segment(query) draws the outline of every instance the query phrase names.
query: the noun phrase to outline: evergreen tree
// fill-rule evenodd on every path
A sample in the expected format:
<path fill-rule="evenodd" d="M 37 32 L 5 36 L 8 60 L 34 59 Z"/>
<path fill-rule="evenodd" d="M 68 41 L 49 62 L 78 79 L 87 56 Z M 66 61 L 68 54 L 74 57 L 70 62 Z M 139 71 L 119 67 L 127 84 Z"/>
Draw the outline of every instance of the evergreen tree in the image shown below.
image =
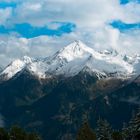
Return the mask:
<path fill-rule="evenodd" d="M 25 140 L 26 134 L 26 133 L 23 129 L 18 126 L 12 126 L 12 128 L 11 128 L 9 133 L 10 137 L 10 140 Z"/>
<path fill-rule="evenodd" d="M 132 130 L 130 131 L 131 133 L 132 139 L 137 140 L 139 140 L 140 139 L 139 135 L 140 137 L 140 109 L 138 113 L 137 113 L 135 118 L 132 118 L 129 124 L 130 126 L 129 125 L 129 130 Z"/>
<path fill-rule="evenodd" d="M 0 140 L 41 140 L 41 138 L 35 133 L 29 133 L 27 132 L 23 129 L 18 126 L 12 126 L 9 131 L 3 128 L 0 128 Z"/>
<path fill-rule="evenodd" d="M 129 140 L 131 137 L 130 129 L 125 122 L 123 125 L 122 131 L 122 135 L 124 139 L 125 140 Z"/>
<path fill-rule="evenodd" d="M 113 131 L 112 133 L 112 137 L 111 135 L 112 140 L 123 140 L 123 137 L 121 132 L 117 131 Z"/>
<path fill-rule="evenodd" d="M 88 123 L 87 122 L 83 124 L 83 125 L 80 129 L 77 135 L 77 136 L 76 140 L 96 140 L 96 135 L 90 127 Z"/>
<path fill-rule="evenodd" d="M 9 136 L 8 133 L 4 128 L 0 128 L 0 140 L 9 140 Z"/>
<path fill-rule="evenodd" d="M 111 140 L 112 130 L 110 124 L 105 120 L 99 119 L 97 122 L 97 134 L 98 140 Z"/>
<path fill-rule="evenodd" d="M 140 140 L 140 109 L 139 112 L 133 117 L 132 118 L 129 123 L 128 127 L 124 127 L 122 131 L 123 131 L 123 133 L 125 140 Z"/>
<path fill-rule="evenodd" d="M 41 140 L 41 139 L 37 134 L 33 133 L 29 133 L 28 135 L 27 133 L 26 140 Z"/>

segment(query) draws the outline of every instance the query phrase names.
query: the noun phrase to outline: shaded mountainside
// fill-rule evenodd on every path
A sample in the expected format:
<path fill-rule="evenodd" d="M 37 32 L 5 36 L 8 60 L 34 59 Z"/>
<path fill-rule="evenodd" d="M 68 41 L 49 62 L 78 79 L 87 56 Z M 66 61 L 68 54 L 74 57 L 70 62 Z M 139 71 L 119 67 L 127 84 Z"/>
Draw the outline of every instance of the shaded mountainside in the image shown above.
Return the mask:
<path fill-rule="evenodd" d="M 63 140 L 68 135 L 73 139 L 77 131 L 83 122 L 88 119 L 92 125 L 95 125 L 98 118 L 101 117 L 106 119 L 116 128 L 122 127 L 122 122 L 127 122 L 131 118 L 132 112 L 138 108 L 140 99 L 140 87 L 138 79 L 130 83 L 126 80 L 119 79 L 115 78 L 103 78 L 99 80 L 95 73 L 89 73 L 84 71 L 73 77 L 54 76 L 48 79 L 40 79 L 32 74 L 26 69 L 20 73 L 19 73 L 11 79 L 0 84 L 0 111 L 4 118 L 6 126 L 10 126 L 12 124 L 19 124 L 26 129 L 37 131 L 43 136 L 45 140 L 49 139 L 58 140 Z"/>

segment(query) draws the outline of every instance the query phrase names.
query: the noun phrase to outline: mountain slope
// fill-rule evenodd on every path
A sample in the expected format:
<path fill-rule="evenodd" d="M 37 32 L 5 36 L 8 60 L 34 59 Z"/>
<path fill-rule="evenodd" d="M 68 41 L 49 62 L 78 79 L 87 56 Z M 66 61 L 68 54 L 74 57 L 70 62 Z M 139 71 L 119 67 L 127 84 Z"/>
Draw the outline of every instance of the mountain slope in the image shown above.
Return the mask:
<path fill-rule="evenodd" d="M 40 79 L 37 77 L 35 77 L 25 70 L 18 76 L 5 82 L 0 84 L 0 110 L 1 114 L 5 117 L 5 121 L 6 127 L 17 123 L 30 130 L 36 130 L 43 136 L 44 140 L 50 139 L 57 140 L 62 140 L 67 135 L 71 135 L 71 140 L 73 140 L 78 129 L 84 121 L 88 119 L 94 128 L 95 123 L 99 117 L 105 118 L 109 120 L 115 128 L 119 128 L 122 126 L 122 122 L 127 122 L 131 117 L 131 113 L 139 107 L 138 102 L 140 98 L 140 86 L 135 81 L 128 84 L 127 78 L 124 80 L 116 78 L 108 79 L 104 78 L 99 80 L 96 74 L 83 71 L 76 75 L 72 77 L 51 77 L 51 79 Z M 131 99 L 137 99 L 132 101 Z"/>
<path fill-rule="evenodd" d="M 109 120 L 113 127 L 118 129 L 122 126 L 122 122 L 127 122 L 131 117 L 132 112 L 139 108 L 140 96 L 139 56 L 133 57 L 124 56 L 113 50 L 106 50 L 103 52 L 98 52 L 88 47 L 79 41 L 73 43 L 62 49 L 50 57 L 42 59 L 35 59 L 27 57 L 16 60 L 6 67 L 1 74 L 0 91 L 0 112 L 3 116 L 5 121 L 5 126 L 8 127 L 13 124 L 19 124 L 27 129 L 38 131 L 45 140 L 49 139 L 52 140 L 65 140 L 68 136 L 70 140 L 74 140 L 76 132 L 85 120 L 89 120 L 94 127 L 95 123 L 99 117 Z"/>
<path fill-rule="evenodd" d="M 2 71 L 1 76 L 2 77 L 7 80 L 11 78 L 19 72 L 23 70 L 25 67 L 31 63 L 32 63 L 32 62 L 31 58 L 30 58 L 26 56 L 24 57 L 22 58 L 24 59 L 19 60 L 21 59 L 18 59 L 12 62 Z"/>

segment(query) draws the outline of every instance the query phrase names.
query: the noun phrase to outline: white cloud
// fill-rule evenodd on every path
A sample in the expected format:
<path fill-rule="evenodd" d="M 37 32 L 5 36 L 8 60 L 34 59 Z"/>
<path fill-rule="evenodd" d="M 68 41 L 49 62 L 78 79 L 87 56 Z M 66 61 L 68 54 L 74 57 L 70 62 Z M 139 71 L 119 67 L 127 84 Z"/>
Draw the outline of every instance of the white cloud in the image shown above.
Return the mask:
<path fill-rule="evenodd" d="M 62 24 L 62 23 L 55 22 L 51 22 L 47 24 L 47 26 L 49 29 L 56 30 L 63 25 Z"/>
<path fill-rule="evenodd" d="M 42 26 L 54 21 L 65 22 L 72 22 L 76 24 L 79 28 L 82 27 L 97 27 L 102 26 L 107 22 L 115 19 L 119 19 L 123 21 L 128 23 L 129 22 L 133 23 L 136 22 L 140 22 L 140 4 L 133 2 L 131 2 L 125 5 L 120 5 L 120 1 L 118 0 L 85 0 L 87 1 L 81 0 L 70 0 L 23 0 L 25 1 L 19 0 L 9 0 L 9 2 L 11 1 L 12 2 L 13 1 L 18 3 L 16 8 L 14 8 L 14 16 L 11 16 L 11 18 L 10 22 L 16 23 L 27 22 L 31 23 L 32 25 L 41 26 Z"/>
<path fill-rule="evenodd" d="M 2 25 L 6 24 L 7 20 L 11 17 L 12 13 L 12 8 L 6 8 L 4 9 L 0 9 L 0 25 Z"/>
<path fill-rule="evenodd" d="M 119 19 L 125 22 L 132 22 L 130 23 L 139 22 L 140 20 L 140 4 L 132 2 L 122 6 L 119 1 L 120 0 L 85 0 L 87 1 L 81 0 L 77 0 L 75 3 L 75 0 L 25 0 L 24 1 L 20 1 L 20 4 L 18 4 L 16 9 L 15 10 L 16 15 L 14 15 L 12 22 L 28 22 L 34 25 L 38 26 L 42 26 L 54 21 L 65 22 L 72 22 L 76 24 L 79 28 L 82 27 L 97 27 L 102 26 L 107 22 L 115 19 Z"/>
<path fill-rule="evenodd" d="M 62 39 L 63 37 L 55 37 L 42 36 L 30 39 L 23 38 L 19 38 L 11 36 L 0 36 L 0 66 L 5 66 L 9 63 L 15 59 L 23 57 L 25 55 L 27 55 L 33 57 L 46 57 L 52 54 L 58 50 L 58 49 L 62 48 L 65 43 L 66 46 L 68 39 L 67 37 L 67 41 L 64 36 L 64 40 Z"/>
<path fill-rule="evenodd" d="M 140 41 L 139 43 L 140 37 L 140 32 L 133 31 L 133 33 L 129 34 L 120 33 L 118 30 L 109 26 L 104 28 L 98 29 L 91 33 L 87 33 L 87 29 L 85 32 L 84 29 L 78 30 L 69 34 L 65 34 L 59 37 L 55 36 L 50 37 L 48 36 L 41 36 L 34 38 L 28 39 L 24 38 L 20 38 L 8 36 L 1 36 L 0 39 L 0 65 L 6 66 L 9 63 L 15 59 L 20 58 L 26 55 L 33 57 L 47 57 L 53 54 L 58 50 L 64 47 L 75 40 L 79 40 L 79 39 L 88 45 L 96 50 L 102 50 L 111 48 L 115 49 L 121 53 L 124 54 L 134 55 L 135 54 L 140 54 Z"/>
<path fill-rule="evenodd" d="M 126 23 L 135 23 L 140 22 L 140 4 L 139 3 L 131 2 L 127 4 L 123 6 L 122 6 L 121 10 L 122 8 L 122 13 L 123 13 L 121 18 L 120 16 L 120 20 L 124 21 Z"/>

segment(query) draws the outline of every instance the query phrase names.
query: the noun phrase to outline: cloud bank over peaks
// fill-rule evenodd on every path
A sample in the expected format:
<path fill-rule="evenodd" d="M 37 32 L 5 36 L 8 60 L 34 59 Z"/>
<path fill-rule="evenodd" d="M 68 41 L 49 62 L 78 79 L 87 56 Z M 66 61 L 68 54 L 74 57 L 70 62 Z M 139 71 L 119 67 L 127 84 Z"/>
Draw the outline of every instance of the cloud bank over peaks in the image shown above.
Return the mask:
<path fill-rule="evenodd" d="M 46 57 L 51 55 L 63 47 L 64 47 L 68 45 L 75 40 L 80 40 L 89 46 L 95 49 L 95 50 L 102 51 L 106 49 L 114 49 L 118 51 L 118 52 L 122 54 L 135 55 L 136 53 L 140 54 L 140 48 L 139 50 L 140 42 L 137 40 L 140 40 L 139 32 L 134 32 L 133 35 L 129 34 L 122 33 L 118 30 L 113 28 L 110 26 L 107 27 L 95 30 L 89 34 L 89 32 L 87 35 L 87 29 L 85 32 L 83 28 L 80 31 L 78 30 L 74 32 L 68 33 L 70 34 L 65 34 L 61 36 L 41 36 L 29 39 L 20 37 L 20 38 L 8 36 L 1 36 L 0 39 L 0 65 L 6 66 L 9 62 L 14 60 L 15 59 L 20 58 L 26 55 L 26 56 L 35 57 Z"/>

